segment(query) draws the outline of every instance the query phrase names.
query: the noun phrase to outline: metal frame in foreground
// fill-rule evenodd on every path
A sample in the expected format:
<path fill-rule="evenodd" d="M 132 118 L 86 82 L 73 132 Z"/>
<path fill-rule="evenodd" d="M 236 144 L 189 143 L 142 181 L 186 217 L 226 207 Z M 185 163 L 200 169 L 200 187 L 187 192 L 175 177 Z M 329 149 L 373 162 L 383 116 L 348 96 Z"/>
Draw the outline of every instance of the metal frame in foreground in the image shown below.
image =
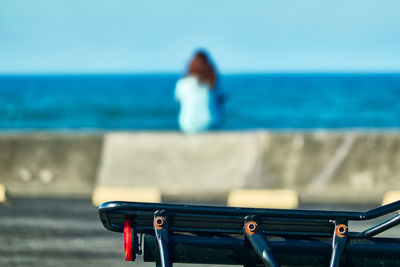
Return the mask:
<path fill-rule="evenodd" d="M 210 206 L 127 202 L 104 202 L 99 208 L 100 219 L 107 230 L 124 233 L 125 260 L 134 261 L 137 254 L 144 252 L 144 261 L 156 262 L 156 266 L 168 267 L 175 263 L 221 264 L 251 266 L 336 266 L 400 266 L 400 238 L 378 238 L 374 236 L 400 224 L 400 201 L 365 212 L 297 210 L 259 209 Z M 394 216 L 362 232 L 351 232 L 348 226 L 348 221 L 363 221 L 381 217 L 395 212 Z"/>

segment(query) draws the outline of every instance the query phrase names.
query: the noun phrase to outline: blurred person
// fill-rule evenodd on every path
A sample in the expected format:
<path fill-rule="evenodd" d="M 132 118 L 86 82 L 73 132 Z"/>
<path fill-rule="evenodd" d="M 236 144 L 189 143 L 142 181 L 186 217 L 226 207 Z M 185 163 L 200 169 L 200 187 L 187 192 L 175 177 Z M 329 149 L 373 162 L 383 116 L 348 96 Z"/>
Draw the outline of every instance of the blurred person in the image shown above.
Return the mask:
<path fill-rule="evenodd" d="M 222 111 L 223 108 L 224 96 L 221 91 L 217 87 L 217 73 L 211 62 L 210 58 L 204 50 L 198 50 L 190 62 L 188 68 L 184 76 L 178 80 L 175 89 L 175 98 L 180 103 L 179 124 L 181 130 L 186 133 L 198 133 L 217 128 L 222 123 L 223 115 Z"/>

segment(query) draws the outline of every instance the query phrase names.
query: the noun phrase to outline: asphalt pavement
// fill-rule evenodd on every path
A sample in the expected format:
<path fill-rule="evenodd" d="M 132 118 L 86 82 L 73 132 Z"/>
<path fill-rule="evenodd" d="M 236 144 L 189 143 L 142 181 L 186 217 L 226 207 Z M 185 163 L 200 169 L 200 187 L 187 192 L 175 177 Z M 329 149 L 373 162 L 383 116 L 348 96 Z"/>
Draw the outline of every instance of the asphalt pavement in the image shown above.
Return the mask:
<path fill-rule="evenodd" d="M 123 234 L 112 232 L 105 229 L 100 222 L 96 207 L 91 204 L 90 200 L 40 199 L 27 199 L 13 199 L 9 205 L 0 205 L 0 266 L 94 266 L 98 267 L 105 266 L 117 267 L 130 265 L 140 267 L 155 266 L 155 263 L 144 263 L 139 255 L 136 262 L 128 263 L 124 261 L 123 240 Z M 182 265 L 186 266 L 200 266 L 198 265 Z M 174 264 L 175 267 L 182 264 Z"/>
<path fill-rule="evenodd" d="M 0 266 L 125 266 L 129 264 L 142 267 L 156 265 L 152 263 L 143 263 L 140 257 L 136 263 L 126 263 L 124 259 L 122 234 L 108 231 L 102 225 L 98 217 L 97 208 L 93 206 L 89 200 L 39 199 L 20 198 L 14 199 L 7 205 L 0 204 Z M 365 229 L 375 222 L 350 225 L 350 229 L 356 230 Z M 384 236 L 400 237 L 400 225 L 388 232 Z M 300 208 L 333 208 L 338 209 L 343 207 L 330 207 L 314 205 Z M 200 266 L 198 265 L 188 265 L 174 264 L 174 266 Z M 345 209 L 354 209 L 358 207 L 348 207 Z M 366 206 L 361 209 L 366 210 Z"/>

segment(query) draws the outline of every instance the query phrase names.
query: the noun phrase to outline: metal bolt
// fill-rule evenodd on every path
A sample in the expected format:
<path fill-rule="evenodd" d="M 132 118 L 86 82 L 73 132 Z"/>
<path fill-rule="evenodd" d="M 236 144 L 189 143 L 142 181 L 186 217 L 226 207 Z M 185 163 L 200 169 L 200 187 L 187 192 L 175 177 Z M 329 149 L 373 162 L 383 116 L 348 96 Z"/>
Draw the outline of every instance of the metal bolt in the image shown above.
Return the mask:
<path fill-rule="evenodd" d="M 245 226 L 245 230 L 247 233 L 252 235 L 253 233 L 254 235 L 257 230 L 257 226 L 258 227 L 257 223 L 253 221 L 248 221 L 250 222 L 247 222 Z"/>
<path fill-rule="evenodd" d="M 159 229 L 163 229 L 165 222 L 165 218 L 161 216 L 157 216 L 159 217 L 154 218 L 153 224 L 155 228 Z"/>
<path fill-rule="evenodd" d="M 336 228 L 336 235 L 340 236 L 338 237 L 343 237 L 347 234 L 348 230 L 348 227 L 344 224 L 339 224 L 341 225 L 337 225 Z"/>

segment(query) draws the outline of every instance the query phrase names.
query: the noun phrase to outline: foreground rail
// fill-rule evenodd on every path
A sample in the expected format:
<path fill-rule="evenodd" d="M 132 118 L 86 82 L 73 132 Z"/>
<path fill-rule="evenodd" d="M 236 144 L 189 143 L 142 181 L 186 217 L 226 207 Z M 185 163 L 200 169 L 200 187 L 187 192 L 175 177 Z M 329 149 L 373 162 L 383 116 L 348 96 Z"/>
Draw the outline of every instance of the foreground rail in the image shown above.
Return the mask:
<path fill-rule="evenodd" d="M 127 261 L 134 261 L 137 254 L 144 252 L 144 261 L 156 262 L 156 266 L 168 267 L 175 263 L 223 264 L 250 266 L 340 266 L 400 266 L 400 238 L 379 238 L 373 237 L 399 224 L 400 224 L 400 201 L 365 212 L 298 210 L 259 209 L 210 206 L 123 202 L 104 202 L 99 208 L 100 219 L 108 230 L 124 233 L 124 241 L 125 257 Z M 374 219 L 394 213 L 393 217 L 361 232 L 351 232 L 347 222 Z"/>

